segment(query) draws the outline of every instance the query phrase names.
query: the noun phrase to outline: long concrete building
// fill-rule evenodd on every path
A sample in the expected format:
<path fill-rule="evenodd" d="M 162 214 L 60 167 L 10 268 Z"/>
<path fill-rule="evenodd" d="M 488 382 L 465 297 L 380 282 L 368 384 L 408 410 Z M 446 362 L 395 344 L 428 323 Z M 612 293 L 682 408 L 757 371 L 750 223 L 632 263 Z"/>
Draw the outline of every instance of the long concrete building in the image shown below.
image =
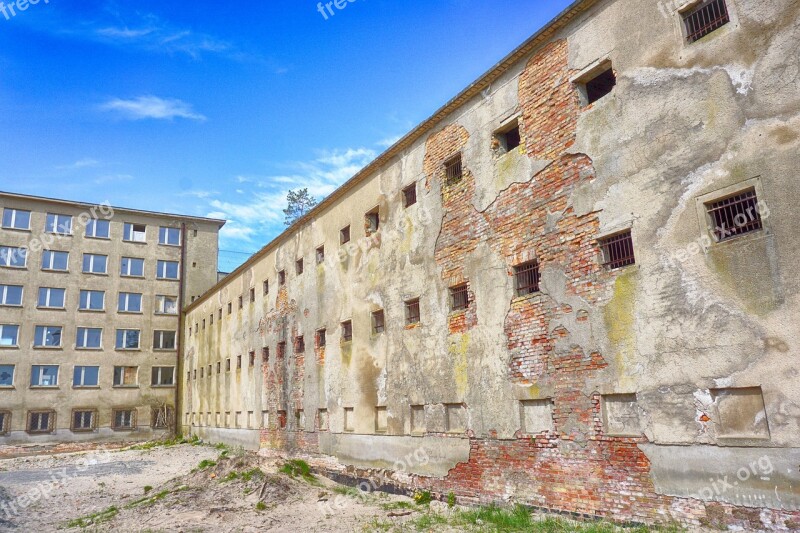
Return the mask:
<path fill-rule="evenodd" d="M 176 369 L 180 338 L 180 308 L 217 283 L 218 235 L 224 221 L 119 208 L 106 204 L 96 205 L 1 192 L 2 223 L 0 227 L 0 445 L 143 440 L 174 432 L 177 397 Z"/>
<path fill-rule="evenodd" d="M 517 502 L 549 510 L 638 522 L 797 530 L 800 519 L 800 382 L 798 378 L 800 295 L 798 217 L 800 150 L 800 4 L 795 0 L 579 0 L 187 309 L 181 373 L 182 429 L 206 438 L 305 457 L 321 470 L 387 487 L 426 490 L 464 502 Z"/>

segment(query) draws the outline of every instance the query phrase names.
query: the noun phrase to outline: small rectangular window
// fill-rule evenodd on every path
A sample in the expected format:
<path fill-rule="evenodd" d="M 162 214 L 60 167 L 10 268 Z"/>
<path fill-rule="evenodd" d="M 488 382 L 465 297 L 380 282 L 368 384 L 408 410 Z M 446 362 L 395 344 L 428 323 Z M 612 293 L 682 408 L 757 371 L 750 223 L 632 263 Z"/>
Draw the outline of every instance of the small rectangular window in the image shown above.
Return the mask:
<path fill-rule="evenodd" d="M 3 364 L 0 367 L 0 388 L 10 388 L 14 386 L 15 365 Z"/>
<path fill-rule="evenodd" d="M 127 409 L 125 410 L 113 410 L 112 423 L 112 429 L 119 431 L 128 431 L 136 429 L 136 411 L 131 409 Z"/>
<path fill-rule="evenodd" d="M 133 387 L 137 386 L 138 380 L 138 367 L 126 367 L 118 366 L 114 367 L 113 386 L 118 387 Z"/>
<path fill-rule="evenodd" d="M 385 328 L 385 316 L 383 310 L 377 310 L 372 313 L 372 330 L 373 334 L 379 334 L 384 332 Z"/>
<path fill-rule="evenodd" d="M 341 323 L 342 333 L 342 341 L 347 342 L 352 341 L 352 321 L 349 320 Z"/>
<path fill-rule="evenodd" d="M 692 43 L 711 33 L 729 22 L 730 18 L 725 0 L 705 0 L 698 6 L 682 14 L 688 42 Z"/>
<path fill-rule="evenodd" d="M 518 297 L 525 296 L 534 293 L 539 292 L 539 288 L 540 274 L 538 261 L 531 261 L 514 267 L 515 277 L 516 293 Z"/>
<path fill-rule="evenodd" d="M 255 365 L 256 355 L 255 351 L 251 351 L 250 353 L 249 351 L 249 365 L 250 367 L 254 367 Z"/>
<path fill-rule="evenodd" d="M 11 417 L 11 412 L 7 411 L 0 411 L 0 435 L 5 435 L 9 432 Z"/>
<path fill-rule="evenodd" d="M 140 332 L 141 331 L 132 329 L 118 329 L 116 332 L 116 342 L 115 346 L 117 350 L 139 350 Z"/>
<path fill-rule="evenodd" d="M 144 259 L 139 258 L 121 257 L 120 275 L 124 277 L 144 277 Z"/>
<path fill-rule="evenodd" d="M 173 425 L 175 420 L 175 411 L 173 407 L 169 406 L 151 408 L 151 427 L 154 429 L 168 429 L 174 426 Z"/>
<path fill-rule="evenodd" d="M 154 333 L 153 350 L 176 350 L 176 342 L 177 334 L 175 331 L 163 330 L 155 330 Z"/>
<path fill-rule="evenodd" d="M 3 212 L 2 227 L 7 229 L 30 230 L 30 221 L 31 213 L 30 211 L 8 208 L 4 208 Z"/>
<path fill-rule="evenodd" d="M 175 376 L 175 367 L 153 367 L 151 374 L 151 385 L 155 387 L 162 387 L 173 386 L 175 383 L 174 374 Z"/>
<path fill-rule="evenodd" d="M 85 229 L 85 237 L 99 239 L 110 239 L 110 221 L 108 220 L 91 219 L 87 223 Z"/>
<path fill-rule="evenodd" d="M 268 347 L 262 347 L 262 363 L 266 364 L 267 363 L 269 362 L 269 357 L 270 353 Z"/>
<path fill-rule="evenodd" d="M 107 265 L 108 257 L 104 255 L 88 254 L 83 254 L 83 273 L 96 274 L 107 274 Z"/>
<path fill-rule="evenodd" d="M 42 255 L 42 270 L 63 271 L 67 271 L 68 269 L 69 252 L 45 250 Z M 0 249 L 0 259 L 2 259 L 2 249 Z"/>
<path fill-rule="evenodd" d="M 0 266 L 12 268 L 26 268 L 27 264 L 27 254 L 28 250 L 26 248 L 22 248 L 5 246 L 0 246 Z"/>
<path fill-rule="evenodd" d="M 635 264 L 635 258 L 631 230 L 626 231 L 609 237 L 599 239 L 603 254 L 603 266 L 609 269 L 616 269 Z"/>
<path fill-rule="evenodd" d="M 228 302 L 227 307 L 228 316 L 232 314 L 232 302 Z"/>
<path fill-rule="evenodd" d="M 255 288 L 250 288 L 249 292 L 250 294 L 250 302 L 253 303 L 255 302 L 256 298 L 256 293 Z"/>
<path fill-rule="evenodd" d="M 237 363 L 236 367 L 238 371 L 239 370 L 242 368 L 242 356 L 240 355 L 238 355 L 236 361 L 237 359 Z"/>
<path fill-rule="evenodd" d="M 79 327 L 77 329 L 76 348 L 81 349 L 98 349 L 102 348 L 102 328 L 89 328 Z"/>
<path fill-rule="evenodd" d="M 96 427 L 96 412 L 92 410 L 74 410 L 72 413 L 72 419 L 71 432 L 84 432 L 93 431 Z"/>
<path fill-rule="evenodd" d="M 278 410 L 277 412 L 278 424 L 279 429 L 286 429 L 287 423 L 287 412 L 284 410 Z"/>
<path fill-rule="evenodd" d="M 405 302 L 405 309 L 406 325 L 412 325 L 420 323 L 420 303 L 418 298 L 414 298 Z"/>
<path fill-rule="evenodd" d="M 124 223 L 123 234 L 123 240 L 126 241 L 133 242 L 142 243 L 146 242 L 146 226 L 144 225 L 128 223 Z"/>
<path fill-rule="evenodd" d="M 376 208 L 365 214 L 365 232 L 368 236 L 378 231 L 380 226 L 380 217 L 379 208 Z"/>
<path fill-rule="evenodd" d="M 262 289 L 263 291 L 263 295 L 268 295 L 269 293 L 269 282 L 268 280 L 264 280 Z"/>
<path fill-rule="evenodd" d="M 340 244 L 345 244 L 349 242 L 351 238 L 350 231 L 350 226 L 348 225 L 340 230 Z"/>
<path fill-rule="evenodd" d="M 99 384 L 99 366 L 75 366 L 73 376 L 73 387 L 76 388 L 97 387 Z"/>
<path fill-rule="evenodd" d="M 31 367 L 31 374 L 30 387 L 58 387 L 58 381 L 59 367 L 55 365 L 35 365 Z"/>
<path fill-rule="evenodd" d="M 467 309 L 469 305 L 469 297 L 467 284 L 460 284 L 449 289 L 450 297 L 451 311 L 458 311 Z"/>
<path fill-rule="evenodd" d="M 231 370 L 231 359 L 229 358 L 225 360 L 226 365 L 225 366 L 226 372 L 230 372 Z"/>
<path fill-rule="evenodd" d="M 36 326 L 35 330 L 34 347 L 39 348 L 53 348 L 60 347 L 62 342 L 62 327 L 58 326 Z"/>
<path fill-rule="evenodd" d="M 240 295 L 238 298 L 238 308 L 241 309 L 243 308 L 243 296 Z"/>
<path fill-rule="evenodd" d="M 181 232 L 180 228 L 160 227 L 159 230 L 159 244 L 163 245 L 172 246 L 180 246 L 181 242 Z"/>
<path fill-rule="evenodd" d="M 754 188 L 732 196 L 706 204 L 706 208 L 713 227 L 713 233 L 718 243 L 752 232 L 761 230 L 763 226 L 756 193 Z"/>
<path fill-rule="evenodd" d="M 179 279 L 179 262 L 173 261 L 167 261 L 159 260 L 157 263 L 157 279 L 170 280 L 175 280 Z"/>
<path fill-rule="evenodd" d="M 417 203 L 417 192 L 416 183 L 413 183 L 402 190 L 403 195 L 404 207 L 407 208 Z"/>
<path fill-rule="evenodd" d="M 23 297 L 24 291 L 23 286 L 9 285 L 0 285 L 0 306 L 6 306 L 17 307 L 22 306 Z"/>
<path fill-rule="evenodd" d="M 450 159 L 445 163 L 446 185 L 453 185 L 459 183 L 463 176 L 462 157 L 460 153 Z"/>
<path fill-rule="evenodd" d="M 585 82 L 586 100 L 587 105 L 595 102 L 607 95 L 611 93 L 616 84 L 616 77 L 614 72 L 609 64 L 609 67 Z"/>
<path fill-rule="evenodd" d="M 286 281 L 286 274 L 285 270 L 282 270 L 278 272 L 278 281 L 281 286 L 285 285 Z"/>
<path fill-rule="evenodd" d="M 46 216 L 46 232 L 61 235 L 72 235 L 72 218 L 70 215 L 54 214 L 48 213 Z"/>
<path fill-rule="evenodd" d="M 517 120 L 514 120 L 511 124 L 507 125 L 494 136 L 499 144 L 500 150 L 504 153 L 510 152 L 516 149 L 520 146 L 521 142 L 520 128 Z"/>
<path fill-rule="evenodd" d="M 56 415 L 55 411 L 28 411 L 27 432 L 33 434 L 43 434 L 53 432 L 55 428 L 55 421 Z"/>
<path fill-rule="evenodd" d="M 17 347 L 18 343 L 19 325 L 0 324 L 0 347 Z"/>
<path fill-rule="evenodd" d="M 325 250 L 324 246 L 321 246 L 316 249 L 316 262 L 318 265 L 324 263 L 325 259 Z"/>
<path fill-rule="evenodd" d="M 86 311 L 104 311 L 105 296 L 105 292 L 101 291 L 81 290 L 80 295 L 79 310 Z"/>
<path fill-rule="evenodd" d="M 118 296 L 118 312 L 123 313 L 142 313 L 142 301 L 143 295 L 136 293 L 127 293 L 121 292 Z"/>
<path fill-rule="evenodd" d="M 326 329 L 319 329 L 321 330 L 317 330 L 315 338 L 316 346 L 317 348 L 321 348 L 326 346 Z"/>
<path fill-rule="evenodd" d="M 329 431 L 329 424 L 328 411 L 324 408 L 320 408 L 318 411 L 318 427 L 319 431 Z"/>
<path fill-rule="evenodd" d="M 39 291 L 37 306 L 38 308 L 53 309 L 64 309 L 65 305 L 65 296 L 66 290 L 61 288 L 49 288 L 41 287 Z"/>
<path fill-rule="evenodd" d="M 304 270 L 304 262 L 302 258 L 297 260 L 295 264 L 296 268 L 296 274 L 299 275 L 303 274 Z"/>
<path fill-rule="evenodd" d="M 295 347 L 294 349 L 295 353 L 304 353 L 305 351 L 305 347 L 304 336 L 297 336 L 295 339 Z"/>

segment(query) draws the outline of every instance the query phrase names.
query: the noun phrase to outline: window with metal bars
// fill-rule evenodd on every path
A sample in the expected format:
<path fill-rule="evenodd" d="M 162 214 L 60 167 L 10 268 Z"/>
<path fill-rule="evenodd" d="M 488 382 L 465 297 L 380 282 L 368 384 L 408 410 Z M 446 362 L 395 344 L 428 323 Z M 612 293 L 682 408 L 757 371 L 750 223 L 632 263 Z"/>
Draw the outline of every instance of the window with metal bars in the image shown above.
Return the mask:
<path fill-rule="evenodd" d="M 416 299 L 412 299 L 405 302 L 405 307 L 406 325 L 411 325 L 419 323 L 421 318 L 420 309 L 420 305 L 419 300 L 417 297 Z"/>
<path fill-rule="evenodd" d="M 131 409 L 131 410 L 125 409 L 127 410 L 113 410 L 113 416 L 112 429 L 117 430 L 132 430 L 136 428 L 136 411 Z"/>
<path fill-rule="evenodd" d="M 706 204 L 706 208 L 713 226 L 713 233 L 718 243 L 764 228 L 759 210 L 757 196 L 754 188 L 732 196 Z"/>
<path fill-rule="evenodd" d="M 538 261 L 534 260 L 514 267 L 516 291 L 518 297 L 525 296 L 534 293 L 539 292 L 539 288 L 540 274 Z"/>
<path fill-rule="evenodd" d="M 153 408 L 151 411 L 151 427 L 154 429 L 168 429 L 174 426 L 173 425 L 175 420 L 175 412 L 173 407 L 169 406 L 165 406 L 163 407 Z"/>
<path fill-rule="evenodd" d="M 55 411 L 28 411 L 27 432 L 32 434 L 37 433 L 51 433 L 55 427 L 55 421 L 56 415 Z"/>
<path fill-rule="evenodd" d="M 445 162 L 446 178 L 446 185 L 453 185 L 459 183 L 463 176 L 462 156 L 459 154 Z"/>
<path fill-rule="evenodd" d="M 616 269 L 635 264 L 635 257 L 632 239 L 631 230 L 626 231 L 609 237 L 599 239 L 603 254 L 603 266 L 609 269 Z"/>
<path fill-rule="evenodd" d="M 352 341 L 352 321 L 346 321 L 341 323 L 342 333 L 342 341 L 347 342 Z"/>
<path fill-rule="evenodd" d="M 449 288 L 450 296 L 451 311 L 458 311 L 467 309 L 469 305 L 469 296 L 467 283 Z"/>
<path fill-rule="evenodd" d="M 372 328 L 373 334 L 379 334 L 384 332 L 385 328 L 385 316 L 383 310 L 379 310 L 372 313 Z"/>
<path fill-rule="evenodd" d="M 75 410 L 72 414 L 72 424 L 71 431 L 76 432 L 85 432 L 95 430 L 95 422 L 96 412 L 92 410 Z"/>
<path fill-rule="evenodd" d="M 698 6 L 683 14 L 683 19 L 686 30 L 688 43 L 692 43 L 711 33 L 731 21 L 725 0 L 705 0 Z"/>
<path fill-rule="evenodd" d="M 416 182 L 403 189 L 403 193 L 404 207 L 407 208 L 415 204 L 417 201 Z"/>

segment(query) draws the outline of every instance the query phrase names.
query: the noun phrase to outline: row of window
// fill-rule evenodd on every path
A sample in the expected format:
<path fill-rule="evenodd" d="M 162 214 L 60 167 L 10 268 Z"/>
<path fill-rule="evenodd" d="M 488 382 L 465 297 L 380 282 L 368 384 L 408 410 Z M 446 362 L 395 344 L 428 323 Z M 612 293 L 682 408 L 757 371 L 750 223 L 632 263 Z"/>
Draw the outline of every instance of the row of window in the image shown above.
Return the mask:
<path fill-rule="evenodd" d="M 63 326 L 35 326 L 33 348 L 61 348 L 63 341 Z M 102 349 L 103 333 L 103 328 L 77 327 L 75 349 Z M 140 350 L 141 330 L 135 329 L 116 329 L 115 350 Z M 14 324 L 0 324 L 0 348 L 19 348 L 19 337 L 20 325 Z M 174 350 L 176 345 L 177 332 L 168 330 L 155 330 L 153 336 L 153 350 Z"/>
<path fill-rule="evenodd" d="M 62 310 L 66 308 L 66 288 L 40 287 L 36 306 L 41 309 L 51 309 Z M 98 312 L 105 311 L 105 291 L 81 290 L 80 293 L 78 311 L 94 311 Z M 118 304 L 117 311 L 121 313 L 142 313 L 143 305 L 143 293 L 119 292 L 118 297 Z M 19 307 L 23 306 L 24 287 L 19 285 L 0 285 L 0 306 Z M 155 314 L 178 315 L 177 297 L 162 295 L 156 295 Z"/>
<path fill-rule="evenodd" d="M 60 365 L 32 365 L 29 384 L 32 387 L 59 387 Z M 100 366 L 74 366 L 73 373 L 72 387 L 77 389 L 82 388 L 98 388 L 100 380 Z M 113 371 L 113 379 L 112 383 L 114 387 L 139 387 L 139 367 L 133 366 L 114 366 Z M 175 367 L 169 366 L 151 368 L 151 387 L 170 387 L 175 385 Z M 15 384 L 16 365 L 0 364 L 0 388 L 13 388 Z"/>
<path fill-rule="evenodd" d="M 27 231 L 31 231 L 31 211 L 4 207 L 2 221 L 2 228 Z M 73 235 L 73 216 L 53 213 L 46 213 L 45 232 L 62 236 Z M 84 237 L 99 239 L 111 239 L 111 221 L 106 219 L 89 219 L 85 224 Z M 123 229 L 122 240 L 127 242 L 142 243 L 147 243 L 147 226 L 143 224 L 123 223 Z M 158 230 L 158 244 L 168 246 L 181 246 L 181 228 L 168 227 L 160 226 Z"/>
<path fill-rule="evenodd" d="M 53 410 L 32 410 L 27 412 L 26 432 L 33 434 L 47 434 L 55 431 L 57 413 Z M 81 408 L 72 410 L 70 430 L 74 432 L 89 432 L 98 430 L 98 409 Z M 133 408 L 111 409 L 111 429 L 118 431 L 131 431 L 137 429 L 137 409 Z M 153 408 L 151 412 L 151 428 L 156 429 L 166 429 L 171 428 L 175 410 L 169 407 L 165 409 Z M 12 412 L 0 410 L 0 435 L 4 435 L 10 432 Z"/>
<path fill-rule="evenodd" d="M 26 269 L 28 261 L 28 249 L 23 247 L 0 246 L 0 266 L 10 268 Z M 41 270 L 46 271 L 69 272 L 69 252 L 64 251 L 44 250 L 42 254 Z M 108 274 L 108 255 L 84 253 L 82 257 L 82 272 L 86 274 Z M 145 278 L 145 258 L 122 257 L 120 261 L 119 276 L 126 277 Z M 179 280 L 179 261 L 157 260 L 155 278 L 165 280 Z"/>

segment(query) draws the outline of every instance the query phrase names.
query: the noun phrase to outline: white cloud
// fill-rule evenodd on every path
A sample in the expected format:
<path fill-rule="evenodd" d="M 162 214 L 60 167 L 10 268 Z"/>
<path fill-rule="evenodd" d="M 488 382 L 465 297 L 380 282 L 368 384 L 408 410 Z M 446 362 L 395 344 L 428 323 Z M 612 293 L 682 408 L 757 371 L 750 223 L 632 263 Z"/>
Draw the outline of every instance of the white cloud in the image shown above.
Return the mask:
<path fill-rule="evenodd" d="M 99 166 L 100 162 L 94 159 L 90 158 L 83 158 L 73 163 L 56 167 L 59 170 L 76 170 L 86 168 L 93 168 Z"/>
<path fill-rule="evenodd" d="M 172 120 L 176 118 L 182 118 L 200 121 L 205 121 L 207 117 L 195 112 L 190 104 L 178 99 L 162 98 L 154 96 L 141 96 L 136 98 L 129 99 L 113 98 L 99 107 L 103 111 L 117 112 L 125 117 L 132 120 L 152 119 L 165 120 Z"/>
<path fill-rule="evenodd" d="M 396 135 L 398 136 L 389 137 L 381 140 L 376 143 L 376 145 L 384 148 L 388 148 L 398 142 L 402 137 L 401 135 Z"/>

